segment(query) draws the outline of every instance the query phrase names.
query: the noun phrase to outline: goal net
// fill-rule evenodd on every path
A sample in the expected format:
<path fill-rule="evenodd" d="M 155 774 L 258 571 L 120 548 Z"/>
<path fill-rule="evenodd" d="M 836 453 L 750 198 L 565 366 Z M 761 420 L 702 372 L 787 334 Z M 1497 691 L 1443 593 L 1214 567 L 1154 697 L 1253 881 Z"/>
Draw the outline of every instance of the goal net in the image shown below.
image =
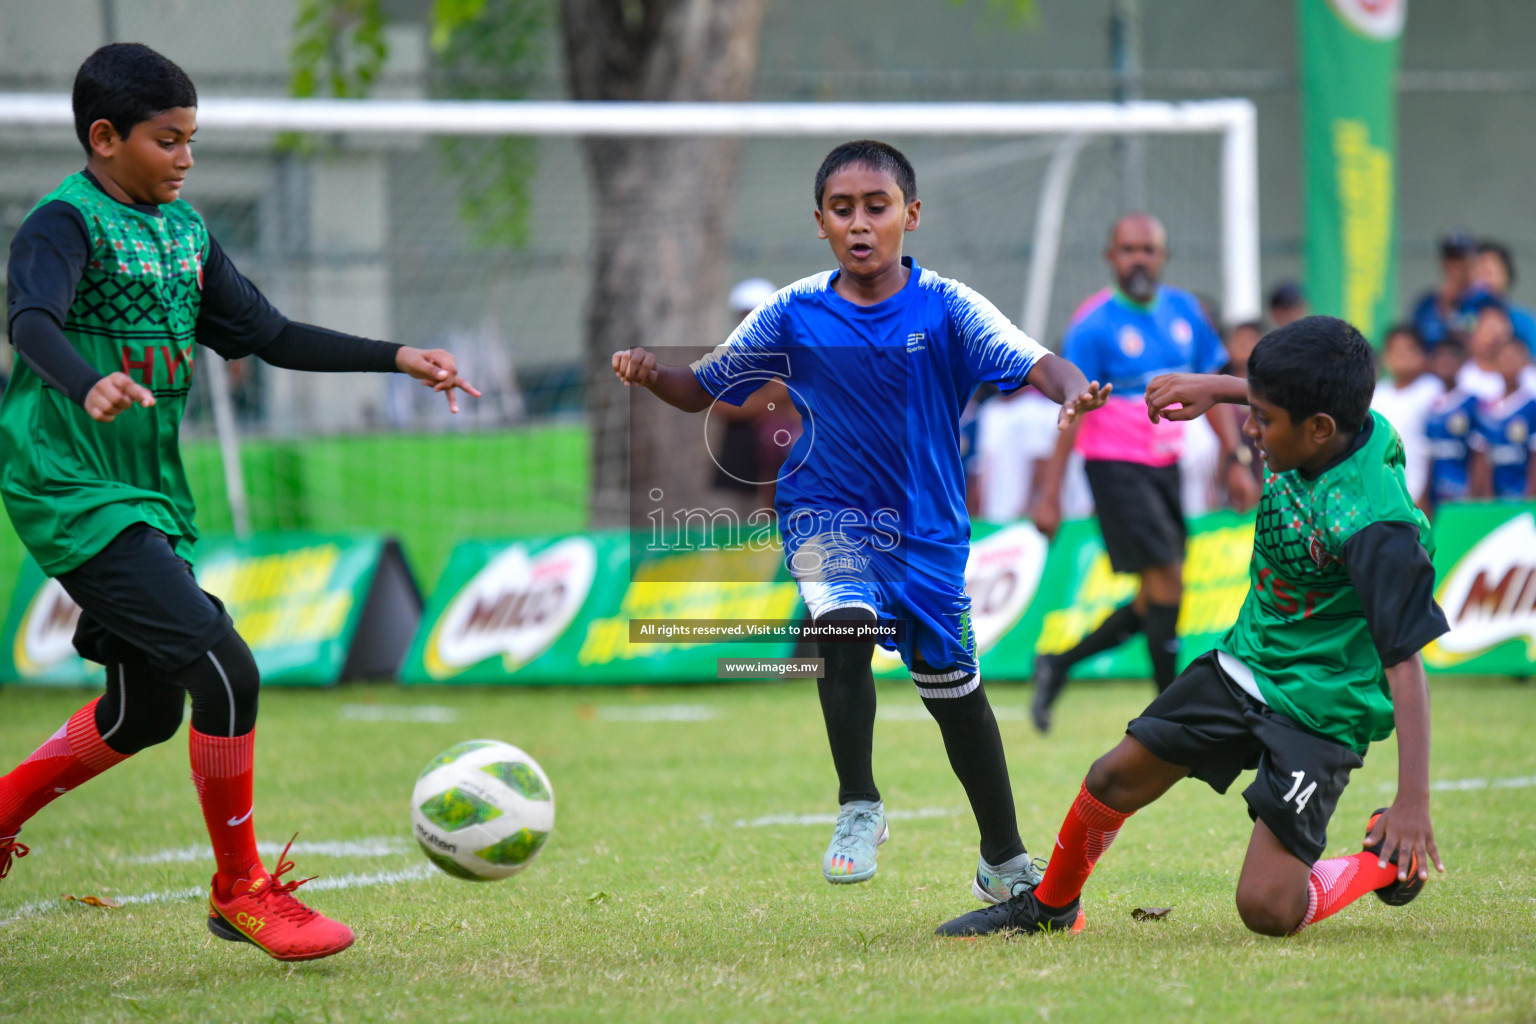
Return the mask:
<path fill-rule="evenodd" d="M 430 583 L 458 538 L 580 529 L 590 522 L 594 453 L 587 387 L 587 304 L 595 265 L 593 175 L 583 138 L 733 136 L 742 143 L 729 201 L 714 335 L 686 341 L 704 346 L 724 338 L 735 320 L 726 298 L 732 283 L 758 277 L 780 286 L 828 267 L 830 257 L 812 222 L 812 177 L 825 151 L 847 138 L 877 137 L 903 148 L 916 167 L 923 217 L 906 251 L 924 266 L 966 282 L 1053 349 L 1075 307 L 1109 282 L 1102 256 L 1107 230 L 1127 199 L 1122 140 L 1138 140 L 1141 203 L 1168 225 L 1172 257 L 1165 278 L 1211 299 L 1227 322 L 1254 317 L 1259 307 L 1255 110 L 1243 99 L 1177 104 L 614 104 L 206 99 L 186 194 L 240 268 L 292 319 L 425 347 L 449 347 L 486 396 L 457 417 L 403 378 L 294 374 L 247 359 L 225 367 L 203 359 L 183 440 L 205 531 L 369 529 L 401 536 L 422 581 Z M 36 200 L 82 164 L 65 95 L 0 95 L 0 234 L 8 239 Z M 519 230 L 497 230 L 507 210 L 476 198 L 489 175 L 495 185 L 527 198 Z"/>

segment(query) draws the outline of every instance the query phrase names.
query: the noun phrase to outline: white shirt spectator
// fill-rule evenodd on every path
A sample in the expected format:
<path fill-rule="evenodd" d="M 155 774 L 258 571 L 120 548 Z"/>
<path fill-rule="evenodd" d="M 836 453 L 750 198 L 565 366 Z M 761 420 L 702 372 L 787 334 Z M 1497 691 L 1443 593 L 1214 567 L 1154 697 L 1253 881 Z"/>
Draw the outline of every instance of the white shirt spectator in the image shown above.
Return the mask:
<path fill-rule="evenodd" d="M 1006 522 L 1024 518 L 1032 504 L 1036 463 L 1052 457 L 1059 434 L 1056 425 L 1059 406 L 1032 388 L 1010 397 L 999 396 L 983 403 L 979 414 L 977 444 L 982 485 L 981 518 L 995 522 Z M 1093 506 L 1080 453 L 1072 452 L 1062 480 L 1061 508 L 1063 519 L 1084 518 L 1092 514 Z"/>
<path fill-rule="evenodd" d="M 1424 494 L 1428 478 L 1430 456 L 1425 424 L 1428 413 L 1435 400 L 1446 391 L 1439 378 L 1427 373 L 1400 389 L 1389 379 L 1380 380 L 1374 392 L 1372 407 L 1391 423 L 1403 441 L 1406 461 L 1405 478 L 1411 497 Z M 1492 374 L 1498 382 L 1499 394 L 1503 394 L 1504 384 L 1501 375 Z M 1469 363 L 1467 368 L 1477 369 Z"/>
<path fill-rule="evenodd" d="M 1482 368 L 1469 359 L 1456 374 L 1456 387 L 1474 396 L 1481 402 L 1490 402 L 1498 400 L 1505 394 L 1506 388 L 1502 375 L 1494 370 Z"/>
<path fill-rule="evenodd" d="M 1206 417 L 1202 416 L 1187 422 L 1179 462 L 1181 478 L 1181 499 L 1185 516 L 1189 518 L 1205 514 L 1219 504 L 1216 481 L 1220 465 L 1220 440 Z"/>

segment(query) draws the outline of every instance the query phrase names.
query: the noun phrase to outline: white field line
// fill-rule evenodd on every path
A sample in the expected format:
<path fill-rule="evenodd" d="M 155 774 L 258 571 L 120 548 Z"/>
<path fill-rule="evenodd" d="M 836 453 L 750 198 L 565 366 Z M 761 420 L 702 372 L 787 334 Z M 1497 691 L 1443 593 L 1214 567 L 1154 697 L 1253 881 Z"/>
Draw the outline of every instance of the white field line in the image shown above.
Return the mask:
<path fill-rule="evenodd" d="M 291 855 L 343 857 L 381 857 L 407 853 L 413 849 L 409 840 L 399 837 L 372 837 L 356 840 L 305 842 L 294 842 Z M 213 859 L 212 847 L 205 845 L 191 845 L 178 848 L 161 850 L 153 853 L 122 858 L 120 862 L 130 864 L 149 864 L 209 861 Z M 272 842 L 260 842 L 257 849 L 265 858 L 273 858 L 282 853 L 284 844 Z"/>
<path fill-rule="evenodd" d="M 620 705 L 599 706 L 596 710 L 596 720 L 610 722 L 699 722 L 713 720 L 718 717 L 717 709 L 710 705 L 692 704 L 673 704 L 669 705 L 630 706 Z"/>
<path fill-rule="evenodd" d="M 783 814 L 769 815 L 751 819 L 736 819 L 733 824 L 738 828 L 757 828 L 789 825 L 796 826 L 829 825 L 836 823 L 837 813 L 818 813 L 814 814 Z M 888 820 L 913 820 L 956 816 L 963 813 L 962 809 L 929 807 L 913 809 L 895 809 L 885 812 Z"/>
<path fill-rule="evenodd" d="M 1472 778 L 1456 780 L 1443 780 L 1435 781 L 1430 784 L 1431 791 L 1442 792 L 1473 791 L 1493 789 L 1516 789 L 1536 787 L 1536 775 L 1501 778 Z M 1385 782 L 1378 785 L 1380 791 L 1394 791 L 1397 787 L 1396 783 Z"/>
<path fill-rule="evenodd" d="M 877 708 L 877 719 L 881 721 L 901 722 L 920 721 L 932 721 L 932 717 L 925 707 L 902 704 Z M 994 705 L 992 709 L 995 717 L 999 721 L 1022 721 L 1026 719 L 1026 711 L 1023 707 L 1000 706 Z"/>
<path fill-rule="evenodd" d="M 350 889 L 421 881 L 440 873 L 430 865 L 420 864 L 406 869 L 352 874 L 318 878 L 306 884 L 303 891 L 311 892 Z M 206 898 L 207 887 L 195 887 L 109 897 L 123 906 L 191 900 Z M 0 918 L 0 927 L 8 926 L 24 919 L 55 911 L 63 907 L 66 901 L 58 899 L 31 902 L 11 909 L 6 916 Z"/>
<path fill-rule="evenodd" d="M 453 708 L 437 705 L 386 705 L 348 703 L 340 706 L 338 714 L 342 721 L 377 722 L 444 723 L 451 723 L 458 720 L 458 712 Z"/>

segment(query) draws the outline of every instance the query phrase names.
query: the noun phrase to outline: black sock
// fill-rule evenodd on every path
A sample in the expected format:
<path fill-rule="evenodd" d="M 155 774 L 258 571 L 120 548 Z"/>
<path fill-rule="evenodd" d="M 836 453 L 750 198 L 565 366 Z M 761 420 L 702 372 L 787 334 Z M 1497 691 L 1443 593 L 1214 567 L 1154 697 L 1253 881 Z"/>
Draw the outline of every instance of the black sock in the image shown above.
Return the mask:
<path fill-rule="evenodd" d="M 854 800 L 880 801 L 881 797 L 872 776 L 872 745 L 876 706 L 876 697 L 871 668 L 874 642 L 836 643 L 818 641 L 819 656 L 824 659 L 824 675 L 818 682 L 818 691 L 835 769 L 839 780 L 839 805 Z M 815 621 L 876 621 L 875 614 L 863 608 L 844 608 L 830 611 Z"/>
<path fill-rule="evenodd" d="M 1145 629 L 1154 678 L 1159 693 L 1166 689 L 1177 675 L 1176 662 L 1179 646 L 1176 628 L 1179 611 L 1179 605 L 1149 604 L 1145 620 Z"/>
<path fill-rule="evenodd" d="M 1005 755 L 997 722 L 979 680 L 971 673 L 958 680 L 931 683 L 915 680 L 924 704 L 939 726 L 953 771 L 964 786 L 980 831 L 980 854 L 988 863 L 997 866 L 1026 852 L 1018 830 Z M 975 688 L 959 696 L 932 696 L 928 694 L 966 689 L 973 682 Z M 913 671 L 926 674 L 934 671 L 918 665 Z"/>
<path fill-rule="evenodd" d="M 1087 658 L 1120 645 L 1143 629 L 1143 620 L 1132 604 L 1127 603 L 1114 611 L 1096 628 L 1065 653 L 1053 656 L 1063 674 L 1072 666 Z"/>

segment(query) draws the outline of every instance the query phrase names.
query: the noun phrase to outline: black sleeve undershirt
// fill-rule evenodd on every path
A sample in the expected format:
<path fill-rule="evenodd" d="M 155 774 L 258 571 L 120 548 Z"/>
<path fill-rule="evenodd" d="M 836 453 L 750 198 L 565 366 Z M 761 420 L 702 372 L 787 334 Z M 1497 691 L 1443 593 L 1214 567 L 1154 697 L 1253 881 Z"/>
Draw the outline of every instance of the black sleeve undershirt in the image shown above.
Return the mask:
<path fill-rule="evenodd" d="M 16 315 L 11 324 L 11 339 L 19 356 L 44 383 L 62 393 L 75 403 L 83 406 L 86 396 L 103 375 L 89 365 L 67 338 L 59 324 L 48 311 L 38 308 L 28 308 Z"/>
<path fill-rule="evenodd" d="M 1343 552 L 1352 583 L 1359 594 L 1371 636 L 1384 666 L 1391 667 L 1406 661 L 1430 642 L 1449 630 L 1448 621 L 1434 599 L 1435 574 L 1427 552 L 1420 543 L 1417 526 L 1404 522 L 1378 522 L 1365 527 L 1345 543 Z"/>
<path fill-rule="evenodd" d="M 287 320 L 237 268 L 211 236 L 205 262 L 202 301 L 197 327 L 197 341 L 229 360 L 253 354 L 276 367 L 313 372 L 395 372 L 396 353 L 401 346 Z"/>
<path fill-rule="evenodd" d="M 82 214 L 72 204 L 55 200 L 33 211 L 25 220 L 12 240 L 8 265 L 7 296 L 9 334 L 20 358 L 48 385 L 80 404 L 102 375 L 89 365 L 61 331 L 90 255 L 89 234 Z"/>
<path fill-rule="evenodd" d="M 334 331 L 325 328 L 289 321 L 271 342 L 256 352 L 260 359 L 272 365 L 288 369 L 315 372 L 393 372 L 397 371 L 396 354 L 402 346 Z"/>

